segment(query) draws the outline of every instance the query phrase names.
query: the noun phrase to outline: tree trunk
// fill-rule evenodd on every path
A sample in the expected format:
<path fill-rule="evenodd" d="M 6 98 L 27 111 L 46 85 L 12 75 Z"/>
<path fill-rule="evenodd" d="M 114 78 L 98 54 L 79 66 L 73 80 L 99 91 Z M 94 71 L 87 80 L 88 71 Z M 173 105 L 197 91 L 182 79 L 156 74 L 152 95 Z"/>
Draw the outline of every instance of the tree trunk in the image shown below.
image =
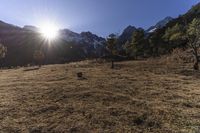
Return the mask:
<path fill-rule="evenodd" d="M 193 67 L 194 67 L 194 70 L 199 70 L 199 60 L 198 55 L 195 55 L 196 60 Z"/>
<path fill-rule="evenodd" d="M 112 64 L 111 69 L 114 69 L 114 60 L 112 60 Z"/>
<path fill-rule="evenodd" d="M 197 60 L 194 65 L 194 70 L 199 70 L 199 62 Z"/>

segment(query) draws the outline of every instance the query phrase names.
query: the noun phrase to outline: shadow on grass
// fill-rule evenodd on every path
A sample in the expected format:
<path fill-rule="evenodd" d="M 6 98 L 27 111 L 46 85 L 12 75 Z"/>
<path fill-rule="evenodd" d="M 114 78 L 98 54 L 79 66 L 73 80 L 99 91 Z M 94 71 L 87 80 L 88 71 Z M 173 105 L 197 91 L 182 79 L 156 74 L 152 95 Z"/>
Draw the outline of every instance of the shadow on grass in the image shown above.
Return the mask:
<path fill-rule="evenodd" d="M 41 68 L 39 67 L 34 67 L 36 68 L 31 68 L 25 69 L 22 71 L 30 71 L 39 70 Z"/>
<path fill-rule="evenodd" d="M 198 71 L 190 69 L 191 70 L 182 70 L 179 72 L 178 73 L 178 74 L 186 76 L 193 76 L 197 78 L 200 78 L 200 71 Z"/>

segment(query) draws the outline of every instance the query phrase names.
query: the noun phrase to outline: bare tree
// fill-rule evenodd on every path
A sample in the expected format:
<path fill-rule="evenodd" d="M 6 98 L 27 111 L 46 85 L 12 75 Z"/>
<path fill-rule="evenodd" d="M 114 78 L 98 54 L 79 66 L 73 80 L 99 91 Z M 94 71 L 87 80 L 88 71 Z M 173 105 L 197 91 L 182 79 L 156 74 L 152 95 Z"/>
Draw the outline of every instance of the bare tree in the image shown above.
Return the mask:
<path fill-rule="evenodd" d="M 108 36 L 107 39 L 107 48 L 109 51 L 110 52 L 112 65 L 111 66 L 112 70 L 114 67 L 114 56 L 117 55 L 117 50 L 116 46 L 117 40 L 117 36 L 114 34 L 112 34 Z"/>

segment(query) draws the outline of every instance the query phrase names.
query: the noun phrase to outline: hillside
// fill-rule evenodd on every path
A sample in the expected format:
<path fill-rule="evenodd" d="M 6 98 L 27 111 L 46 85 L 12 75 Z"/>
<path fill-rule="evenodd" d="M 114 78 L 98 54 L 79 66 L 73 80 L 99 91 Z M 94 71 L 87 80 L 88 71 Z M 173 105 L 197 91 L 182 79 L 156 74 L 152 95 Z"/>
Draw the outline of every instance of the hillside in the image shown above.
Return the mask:
<path fill-rule="evenodd" d="M 94 34 L 90 32 L 83 32 L 79 34 L 67 29 L 63 29 L 59 31 L 59 37 L 55 40 L 50 43 L 41 36 L 42 35 L 38 32 L 39 28 L 32 26 L 24 26 L 23 28 L 19 27 L 0 21 L 0 43 L 7 47 L 8 51 L 4 60 L 0 60 L 0 66 L 6 67 L 15 66 L 24 66 L 28 64 L 33 64 L 35 63 L 33 59 L 34 52 L 39 50 L 43 52 L 45 56 L 45 61 L 42 63 L 46 64 L 63 63 L 73 61 L 77 61 L 82 60 L 87 58 L 96 57 L 102 56 L 102 52 L 104 51 L 105 46 L 105 39 Z"/>
<path fill-rule="evenodd" d="M 4 60 L 0 60 L 0 67 L 23 66 L 30 64 L 36 64 L 33 58 L 34 52 L 39 50 L 43 52 L 45 56 L 45 61 L 44 59 L 43 64 L 53 64 L 64 63 L 73 61 L 77 61 L 94 58 L 107 56 L 108 52 L 106 44 L 106 39 L 98 36 L 90 32 L 85 32 L 77 33 L 72 31 L 68 29 L 61 29 L 59 32 L 59 37 L 55 40 L 50 43 L 41 36 L 38 32 L 38 28 L 33 26 L 27 25 L 22 28 L 0 21 L 0 42 L 7 47 L 8 51 Z M 158 56 L 170 53 L 174 48 L 181 47 L 185 48 L 187 43 L 187 39 L 181 36 L 173 41 L 166 37 L 167 32 L 171 28 L 173 31 L 174 26 L 178 25 L 182 31 L 184 36 L 190 22 L 195 18 L 199 18 L 200 14 L 200 3 L 191 8 L 188 12 L 174 19 L 170 17 L 166 17 L 166 18 L 160 21 L 154 26 L 150 27 L 147 31 L 141 28 L 137 28 L 131 25 L 124 29 L 124 31 L 118 37 L 116 42 L 116 46 L 117 52 L 125 57 L 132 58 L 137 58 L 135 57 L 130 57 L 130 55 L 136 55 L 142 57 L 147 57 Z M 137 35 L 136 36 L 135 41 L 138 46 L 132 46 L 133 38 L 133 34 Z M 145 34 L 137 37 L 138 33 Z M 175 36 L 177 31 L 176 32 L 170 36 Z M 137 52 L 132 52 L 130 51 L 139 51 Z M 126 44 L 130 46 L 126 47 Z"/>
<path fill-rule="evenodd" d="M 176 18 L 167 17 L 164 19 L 160 21 L 154 26 L 150 27 L 147 31 L 141 28 L 136 28 L 133 26 L 128 26 L 120 36 L 119 35 L 117 47 L 119 53 L 121 53 L 125 56 L 127 56 L 134 59 L 138 57 L 152 57 L 164 55 L 171 53 L 174 49 L 178 48 L 182 48 L 187 49 L 188 47 L 188 42 L 187 31 L 191 22 L 195 19 L 199 19 L 200 17 L 200 3 L 191 8 L 189 11 L 184 14 L 180 15 Z"/>
<path fill-rule="evenodd" d="M 0 75 L 0 115 L 0 130 L 5 133 L 16 132 L 28 132 L 32 133 L 47 132 L 132 132 L 139 133 L 151 132 L 162 133 L 166 132 L 170 133 L 181 132 L 185 133 L 197 131 L 200 125 L 199 116 L 200 103 L 199 105 L 200 92 L 199 88 L 200 84 L 200 73 L 192 71 L 190 65 L 167 65 L 156 60 L 150 61 L 134 61 L 117 63 L 115 70 L 110 70 L 110 63 L 99 64 L 92 61 L 88 61 L 59 65 L 54 65 L 44 66 L 40 69 L 31 67 L 6 70 L 1 70 Z M 85 78 L 81 80 L 76 77 L 76 72 L 83 72 Z"/>
<path fill-rule="evenodd" d="M 173 20 L 173 18 L 168 16 L 169 17 L 167 17 L 160 21 L 154 26 L 152 26 L 148 29 L 147 30 L 146 32 L 148 33 L 152 33 L 153 32 L 157 29 L 159 29 L 165 27 L 169 22 Z"/>
<path fill-rule="evenodd" d="M 200 3 L 199 3 L 195 5 L 189 10 L 189 11 L 170 21 L 163 27 L 159 29 L 157 29 L 148 36 L 147 40 L 149 40 L 153 42 L 154 47 L 158 46 L 156 47 L 161 50 L 156 51 L 160 54 L 165 54 L 171 52 L 173 49 L 178 47 L 179 49 L 180 47 L 183 48 L 183 47 L 185 48 L 187 47 L 186 44 L 188 43 L 188 39 L 184 38 L 186 37 L 179 37 L 175 38 L 177 39 L 171 40 L 165 36 L 168 34 L 170 30 L 175 32 L 171 33 L 171 36 L 175 35 L 177 32 L 182 33 L 183 33 L 184 36 L 187 34 L 186 32 L 189 26 L 193 19 L 199 19 L 200 17 Z M 162 53 L 163 49 L 168 52 L 166 52 Z M 180 28 L 177 31 L 176 26 Z"/>

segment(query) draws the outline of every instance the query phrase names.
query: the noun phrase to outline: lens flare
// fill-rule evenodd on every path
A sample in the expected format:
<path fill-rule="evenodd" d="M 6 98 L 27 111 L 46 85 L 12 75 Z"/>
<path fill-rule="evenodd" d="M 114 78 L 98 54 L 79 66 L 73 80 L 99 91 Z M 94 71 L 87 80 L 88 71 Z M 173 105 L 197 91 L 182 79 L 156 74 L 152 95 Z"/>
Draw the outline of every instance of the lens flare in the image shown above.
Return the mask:
<path fill-rule="evenodd" d="M 39 31 L 44 38 L 48 40 L 52 40 L 56 39 L 58 35 L 58 31 L 59 31 L 56 25 L 49 23 L 45 23 L 40 26 L 40 30 Z"/>

